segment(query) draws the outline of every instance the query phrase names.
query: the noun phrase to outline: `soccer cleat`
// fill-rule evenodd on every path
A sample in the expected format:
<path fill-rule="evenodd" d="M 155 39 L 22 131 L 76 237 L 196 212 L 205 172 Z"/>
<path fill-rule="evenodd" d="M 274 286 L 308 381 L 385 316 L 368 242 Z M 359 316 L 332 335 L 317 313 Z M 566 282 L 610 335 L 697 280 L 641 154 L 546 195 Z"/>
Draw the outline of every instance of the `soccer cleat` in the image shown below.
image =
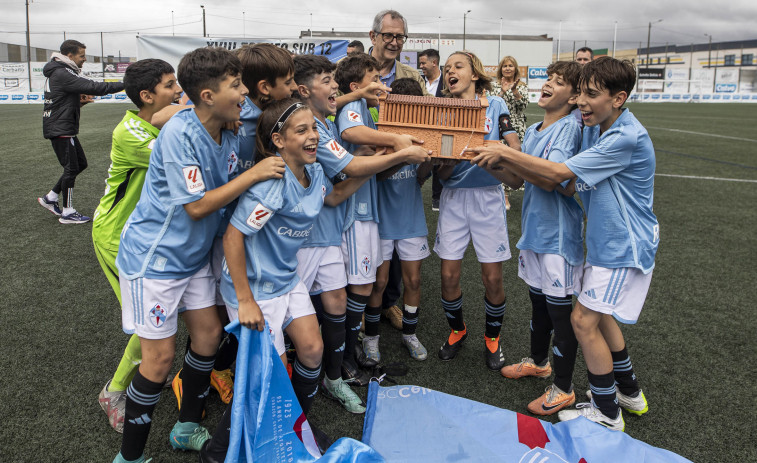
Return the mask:
<path fill-rule="evenodd" d="M 370 377 L 366 372 L 359 368 L 355 361 L 346 357 L 343 360 L 341 367 L 342 378 L 346 383 L 350 385 L 363 387 L 368 385 L 370 381 Z"/>
<path fill-rule="evenodd" d="M 420 342 L 415 334 L 410 335 L 403 335 L 402 340 L 402 344 L 407 348 L 409 352 L 411 357 L 416 360 L 421 361 L 426 359 L 428 354 L 426 349 Z"/>
<path fill-rule="evenodd" d="M 341 377 L 335 380 L 331 380 L 324 376 L 322 384 L 323 386 L 322 390 L 325 396 L 340 403 L 348 412 L 355 414 L 361 414 L 365 412 L 366 408 L 364 402 L 360 398 Z"/>
<path fill-rule="evenodd" d="M 39 204 L 43 207 L 48 210 L 56 216 L 61 217 L 62 213 L 57 201 L 52 201 L 48 200 L 46 195 L 37 198 Z"/>
<path fill-rule="evenodd" d="M 110 379 L 99 394 L 98 401 L 101 407 L 108 417 L 109 422 L 112 428 L 120 433 L 123 433 L 125 411 L 126 391 L 117 391 L 109 392 L 108 388 L 110 384 Z"/>
<path fill-rule="evenodd" d="M 169 440 L 173 448 L 179 450 L 192 450 L 199 451 L 204 443 L 211 437 L 207 429 L 197 423 L 187 422 L 177 422 L 174 426 L 170 433 Z"/>
<path fill-rule="evenodd" d="M 532 376 L 542 378 L 546 378 L 550 376 L 552 372 L 552 370 L 548 361 L 545 366 L 539 366 L 535 364 L 533 359 L 529 357 L 522 359 L 520 363 L 504 366 L 500 371 L 503 377 L 513 379 L 517 379 L 528 376 Z"/>
<path fill-rule="evenodd" d="M 377 365 L 381 358 L 379 348 L 379 341 L 380 335 L 374 336 L 365 336 L 362 342 L 363 350 L 367 359 L 374 361 Z"/>
<path fill-rule="evenodd" d="M 88 222 L 92 219 L 91 218 L 83 215 L 76 211 L 72 213 L 67 215 L 61 215 L 59 218 L 59 222 L 62 224 L 80 224 Z"/>
<path fill-rule="evenodd" d="M 181 372 L 181 368 L 176 374 L 173 379 L 171 383 L 171 387 L 177 399 L 177 407 L 180 412 L 181 408 L 182 396 L 183 393 L 182 380 L 180 376 Z M 204 419 L 206 415 L 205 409 L 203 409 L 202 418 Z"/>
<path fill-rule="evenodd" d="M 615 431 L 624 431 L 625 424 L 622 415 L 622 413 L 618 412 L 618 415 L 614 420 L 604 415 L 599 409 L 594 406 L 592 402 L 576 403 L 576 409 L 559 411 L 558 416 L 561 421 L 568 421 L 582 416 L 592 421 Z"/>
<path fill-rule="evenodd" d="M 618 390 L 616 390 L 616 397 L 617 397 L 619 406 L 628 412 L 640 416 L 648 411 L 648 403 L 641 389 L 640 389 L 636 397 L 629 396 L 622 393 Z M 591 400 L 591 392 L 589 389 L 586 393 L 587 397 Z"/>
<path fill-rule="evenodd" d="M 501 345 L 497 343 L 497 349 L 492 353 L 485 344 L 484 352 L 486 365 L 490 370 L 500 371 L 505 365 L 505 360 Z"/>
<path fill-rule="evenodd" d="M 229 369 L 220 371 L 213 369 L 210 376 L 210 384 L 218 393 L 223 403 L 229 404 L 233 396 L 234 386 L 231 370 Z"/>
<path fill-rule="evenodd" d="M 543 395 L 528 404 L 528 410 L 535 415 L 551 415 L 575 403 L 575 392 L 572 390 L 568 393 L 561 390 L 553 384 L 548 387 Z"/>
<path fill-rule="evenodd" d="M 392 305 L 391 307 L 382 310 L 382 316 L 388 319 L 392 327 L 398 330 L 402 330 L 403 326 L 402 320 L 403 316 L 402 309 L 396 305 Z"/>
<path fill-rule="evenodd" d="M 467 337 L 467 332 L 465 332 L 456 342 L 450 343 L 448 338 L 440 349 L 438 353 L 439 358 L 444 361 L 448 361 L 454 359 L 462 347 L 464 342 Z M 459 333 L 459 331 L 453 331 L 450 335 Z"/>
<path fill-rule="evenodd" d="M 137 459 L 132 461 L 126 460 L 124 458 L 119 451 L 119 454 L 114 458 L 113 463 L 149 463 L 153 460 L 151 459 L 146 459 L 143 454 L 142 456 L 141 456 Z"/>

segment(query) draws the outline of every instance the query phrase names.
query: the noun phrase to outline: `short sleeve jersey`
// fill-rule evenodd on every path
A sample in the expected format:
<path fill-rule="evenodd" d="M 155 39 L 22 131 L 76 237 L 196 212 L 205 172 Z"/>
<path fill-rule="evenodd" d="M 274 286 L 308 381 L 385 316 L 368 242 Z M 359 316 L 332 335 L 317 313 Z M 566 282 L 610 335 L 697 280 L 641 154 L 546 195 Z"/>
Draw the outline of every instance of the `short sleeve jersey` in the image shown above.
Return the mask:
<path fill-rule="evenodd" d="M 655 152 L 650 138 L 646 130 L 628 109 L 624 109 L 613 125 L 604 133 L 600 135 L 598 126 L 584 128 L 581 152 L 564 163 L 577 177 L 576 188 L 586 210 L 587 220 L 586 247 L 588 264 L 609 268 L 634 267 L 648 274 L 654 267 L 654 260 L 659 241 L 659 225 L 653 210 L 653 194 L 655 167 Z"/>
<path fill-rule="evenodd" d="M 455 167 L 451 176 L 448 179 L 440 181 L 445 188 L 470 188 L 494 186 L 502 183 L 483 169 L 468 162 L 459 162 Z M 486 111 L 485 132 L 486 130 L 485 140 L 499 140 L 505 135 L 512 133 L 516 133 L 512 128 L 509 119 L 510 113 L 503 99 L 496 96 L 489 96 L 488 101 L 489 105 Z"/>
<path fill-rule="evenodd" d="M 256 300 L 268 300 L 290 292 L 299 280 L 296 272 L 297 262 L 296 253 L 311 233 L 316 219 L 323 205 L 325 196 L 331 192 L 331 184 L 326 178 L 320 165 L 316 163 L 304 167 L 311 184 L 305 189 L 287 166 L 283 179 L 272 179 L 254 185 L 242 195 L 230 223 L 245 236 L 244 243 L 248 283 Z M 221 289 L 224 300 L 233 305 L 239 305 L 230 275 L 225 267 L 221 281 Z"/>
<path fill-rule="evenodd" d="M 137 110 L 128 110 L 114 130 L 112 135 L 111 164 L 108 170 L 105 192 L 94 215 L 92 233 L 94 241 L 105 248 L 114 251 L 119 250 L 120 236 L 126 222 L 139 200 L 148 168 L 150 156 L 160 130 L 138 116 Z"/>
<path fill-rule="evenodd" d="M 191 276 L 208 263 L 210 250 L 222 217 L 222 210 L 216 211 L 199 220 L 193 220 L 184 209 L 184 205 L 201 199 L 207 191 L 217 188 L 228 182 L 229 172 L 235 167 L 238 149 L 238 138 L 230 131 L 222 131 L 221 145 L 217 144 L 201 123 L 193 109 L 185 109 L 173 116 L 161 131 L 155 143 L 141 196 L 134 211 L 123 229 L 116 265 L 129 279 L 141 277 L 156 279 L 179 279 Z"/>
<path fill-rule="evenodd" d="M 239 141 L 239 150 L 238 173 L 242 173 L 253 166 L 256 153 L 256 131 L 259 117 L 262 112 L 252 101 L 249 97 L 245 97 L 245 101 L 242 106 L 242 110 L 240 114 L 240 120 L 242 124 L 238 131 Z"/>
<path fill-rule="evenodd" d="M 583 211 L 574 197 L 568 197 L 556 191 L 546 191 L 526 181 L 522 207 L 521 224 L 522 235 L 516 246 L 522 250 L 530 250 L 537 253 L 561 255 L 570 265 L 577 266 L 583 264 Z M 526 133 L 522 147 L 522 152 L 554 162 L 561 163 L 572 157 L 579 151 L 581 143 L 581 131 L 572 115 L 567 115 L 540 132 L 541 122 L 530 126 Z"/>
<path fill-rule="evenodd" d="M 321 166 L 325 175 L 335 183 L 345 178 L 341 172 L 354 157 L 342 145 L 336 126 L 333 121 L 326 119 L 325 123 L 316 118 L 319 140 L 316 155 L 317 161 Z M 351 202 L 351 198 L 336 207 L 324 206 L 316 221 L 312 232 L 303 247 L 314 247 L 337 246 L 341 244 L 344 228 L 346 211 Z"/>
<path fill-rule="evenodd" d="M 375 176 L 373 176 L 355 192 L 353 196 L 352 207 L 347 209 L 347 213 L 345 226 L 348 227 L 355 221 L 372 221 L 379 222 L 379 217 L 377 207 L 377 188 Z M 340 136 L 348 129 L 358 126 L 365 126 L 371 129 L 377 129 L 370 112 L 364 99 L 360 100 L 348 103 L 337 113 L 336 122 Z M 345 142 L 345 148 L 352 153 L 359 147 Z"/>
<path fill-rule="evenodd" d="M 417 237 L 427 236 L 428 232 L 426 223 L 421 190 L 417 177 L 418 164 L 403 166 L 400 170 L 387 179 L 377 182 L 378 198 L 378 209 L 380 221 L 378 225 L 380 238 L 384 240 L 396 240 Z"/>

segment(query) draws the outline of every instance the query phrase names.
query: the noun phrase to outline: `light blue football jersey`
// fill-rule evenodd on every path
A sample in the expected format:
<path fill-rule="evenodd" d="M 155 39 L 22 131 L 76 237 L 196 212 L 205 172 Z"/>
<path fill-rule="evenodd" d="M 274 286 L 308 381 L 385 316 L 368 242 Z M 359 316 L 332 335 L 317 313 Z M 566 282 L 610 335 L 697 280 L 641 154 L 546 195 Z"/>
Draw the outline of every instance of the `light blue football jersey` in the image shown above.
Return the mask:
<path fill-rule="evenodd" d="M 428 232 L 425 217 L 421 188 L 417 178 L 418 164 L 404 166 L 389 178 L 382 181 L 377 181 L 379 223 L 378 226 L 380 238 L 384 240 L 396 240 L 415 237 L 427 236 Z"/>
<path fill-rule="evenodd" d="M 239 144 L 239 168 L 238 173 L 242 173 L 252 167 L 254 163 L 256 152 L 256 131 L 259 117 L 262 112 L 252 101 L 249 97 L 246 97 L 240 115 L 240 120 L 243 125 L 239 128 L 238 135 L 240 139 Z"/>
<path fill-rule="evenodd" d="M 583 264 L 583 210 L 574 198 L 565 196 L 556 191 L 548 192 L 526 181 L 522 207 L 521 224 L 522 235 L 516 246 L 522 250 L 530 250 L 537 253 L 561 255 L 570 265 L 577 266 Z M 525 135 L 522 147 L 524 153 L 559 163 L 565 162 L 579 151 L 581 144 L 581 129 L 572 115 L 567 115 L 541 131 L 542 122 L 530 126 Z"/>
<path fill-rule="evenodd" d="M 379 222 L 379 218 L 377 206 L 377 189 L 375 176 L 373 176 L 353 194 L 353 198 L 352 207 L 347 209 L 347 213 L 345 227 L 350 227 L 355 220 L 360 221 L 372 221 Z M 365 126 L 371 129 L 376 129 L 376 127 L 366 103 L 364 99 L 348 103 L 336 114 L 336 124 L 341 137 L 345 130 L 358 126 Z M 345 142 L 345 148 L 353 154 L 359 146 Z"/>
<path fill-rule="evenodd" d="M 244 242 L 248 282 L 256 301 L 271 299 L 287 293 L 300 281 L 296 273 L 297 263 L 296 253 L 312 232 L 314 223 L 322 208 L 325 196 L 331 192 L 332 187 L 318 163 L 306 165 L 305 169 L 311 184 L 305 189 L 287 166 L 283 179 L 272 179 L 254 185 L 242 195 L 230 223 L 245 235 Z M 238 301 L 228 269 L 225 264 L 221 280 L 221 290 L 224 300 L 233 307 L 238 307 Z"/>
<path fill-rule="evenodd" d="M 582 152 L 565 162 L 566 166 L 579 177 L 575 185 L 587 214 L 587 230 L 586 235 L 587 255 L 586 259 L 589 264 L 609 268 L 634 267 L 648 274 L 654 267 L 654 260 L 659 241 L 659 225 L 653 210 L 653 194 L 655 167 L 655 152 L 650 138 L 646 130 L 628 109 L 624 109 L 621 115 L 606 132 L 600 135 L 598 126 L 583 128 Z"/>
<path fill-rule="evenodd" d="M 354 157 L 342 145 L 335 123 L 327 118 L 325 124 L 316 118 L 319 139 L 316 157 L 327 177 L 331 178 L 334 184 L 347 178 L 340 172 Z M 303 247 L 313 247 L 340 246 L 344 229 L 346 211 L 351 205 L 352 197 L 335 207 L 324 205 L 316 221 L 312 232 Z"/>
<path fill-rule="evenodd" d="M 444 188 L 472 188 L 498 185 L 502 183 L 485 170 L 468 162 L 464 161 L 458 163 L 455 167 L 451 176 L 447 180 L 440 180 Z M 505 102 L 502 98 L 495 96 L 490 96 L 488 99 L 489 105 L 486 111 L 485 131 L 486 130 L 485 140 L 500 140 L 500 132 L 503 131 L 502 136 L 515 132 L 510 124 L 509 119 L 510 113 Z M 500 127 L 500 123 L 507 124 L 507 127 Z"/>
<path fill-rule="evenodd" d="M 192 220 L 184 209 L 184 205 L 201 199 L 207 191 L 217 188 L 228 182 L 229 175 L 236 167 L 239 146 L 237 137 L 230 131 L 222 130 L 222 142 L 220 146 L 216 143 L 200 122 L 193 109 L 185 109 L 173 116 L 160 132 L 151 155 L 149 167 L 140 199 L 123 230 L 116 265 L 128 278 L 175 279 L 185 278 L 197 273 L 209 260 L 209 252 L 221 221 L 223 210 L 216 211 L 199 220 Z"/>

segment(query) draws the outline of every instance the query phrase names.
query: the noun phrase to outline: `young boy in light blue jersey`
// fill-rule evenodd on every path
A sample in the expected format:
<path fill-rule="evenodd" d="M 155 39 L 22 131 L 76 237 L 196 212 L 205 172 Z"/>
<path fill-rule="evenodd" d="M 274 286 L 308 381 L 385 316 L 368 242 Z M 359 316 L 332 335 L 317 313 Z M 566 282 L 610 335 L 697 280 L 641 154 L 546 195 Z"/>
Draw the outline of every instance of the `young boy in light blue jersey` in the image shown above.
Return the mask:
<path fill-rule="evenodd" d="M 378 213 L 380 219 L 378 224 L 383 262 L 377 270 L 376 280 L 367 307 L 380 307 L 385 297 L 384 293 L 390 280 L 393 253 L 398 253 L 398 269 L 397 285 L 400 279 L 404 285 L 403 306 L 401 313 L 402 344 L 407 348 L 412 358 L 421 361 L 427 359 L 427 351 L 416 335 L 421 291 L 421 263 L 430 253 L 427 238 L 428 233 L 423 205 L 421 186 L 431 172 L 431 163 L 425 163 L 395 167 L 377 175 Z M 391 86 L 393 95 L 423 96 L 423 91 L 419 83 L 412 78 L 396 79 Z"/>
<path fill-rule="evenodd" d="M 363 309 L 354 301 L 355 296 L 351 294 L 349 302 L 346 291 L 347 279 L 341 248 L 347 210 L 350 206 L 346 203 L 336 208 L 325 206 L 322 210 L 308 240 L 298 254 L 298 273 L 312 295 L 320 293 L 324 308 L 322 324 L 325 375 L 323 385 L 328 396 L 337 400 L 351 413 L 362 413 L 365 409 L 360 399 L 343 381 L 367 386 L 368 378 L 358 367 L 353 356 L 361 323 Z M 379 156 L 359 156 L 363 149 L 355 156 L 343 147 L 336 125 L 326 117 L 336 113 L 338 86 L 334 78 L 335 65 L 323 56 L 303 55 L 295 57 L 295 77 L 301 97 L 311 110 L 315 118 L 319 134 L 317 160 L 327 176 L 335 182 L 345 176 L 352 178 L 361 178 L 363 182 L 375 174 L 403 162 L 422 162 L 428 158 L 428 153 L 418 146 Z"/>
<path fill-rule="evenodd" d="M 469 242 L 472 241 L 481 267 L 481 276 L 485 288 L 484 301 L 486 317 L 484 357 L 487 368 L 498 371 L 506 364 L 499 339 L 506 308 L 506 302 L 502 276 L 502 262 L 511 258 L 506 217 L 505 199 L 502 182 L 515 190 L 522 185 L 522 179 L 507 170 L 486 170 L 467 162 L 460 162 L 453 167 L 448 166 L 438 169 L 438 176 L 444 186 L 440 200 L 440 209 L 434 250 L 441 259 L 442 304 L 451 332 L 437 354 L 441 360 L 448 361 L 455 358 L 468 334 L 463 318 L 463 297 L 460 284 L 463 258 Z M 478 57 L 468 51 L 458 51 L 449 56 L 444 67 L 443 77 L 446 85 L 445 93 L 453 98 L 472 100 L 481 98 L 485 91 L 491 91 L 491 80 Z M 503 99 L 490 96 L 485 118 L 486 140 L 501 140 L 516 149 L 520 149 L 519 139 L 510 122 L 510 114 Z"/>
<path fill-rule="evenodd" d="M 583 211 L 573 196 L 561 186 L 517 166 L 512 169 L 526 180 L 521 222 L 522 235 L 516 246 L 520 249 L 519 262 L 519 277 L 529 285 L 529 296 L 532 303 L 532 314 L 530 327 L 531 343 L 530 355 L 519 362 L 502 368 L 501 372 L 506 378 L 516 379 L 528 376 L 548 378 L 552 371 L 549 361 L 548 349 L 554 333 L 553 346 L 554 380 L 543 395 L 528 404 L 528 411 L 538 415 L 551 415 L 575 402 L 572 379 L 578 344 L 571 325 L 572 295 L 580 291 L 583 259 Z M 581 130 L 571 113 L 577 97 L 581 66 L 574 62 L 561 61 L 551 64 L 547 69 L 548 79 L 543 86 L 538 105 L 545 110 L 544 120 L 528 128 L 522 146 L 522 152 L 554 162 L 564 162 L 578 152 L 581 142 Z"/>
<path fill-rule="evenodd" d="M 500 147 L 488 147 L 474 150 L 481 153 L 472 161 L 485 166 L 505 166 L 515 164 L 539 174 L 554 182 L 576 179 L 575 187 L 586 210 L 587 220 L 586 246 L 587 253 L 580 296 L 570 319 L 587 363 L 591 402 L 578 405 L 576 410 L 563 410 L 558 414 L 562 421 L 582 416 L 612 429 L 623 431 L 625 424 L 619 407 L 639 416 L 648 410 L 647 401 L 637 382 L 622 334 L 614 318 L 625 323 L 635 323 L 639 316 L 650 285 L 655 255 L 659 242 L 659 226 L 652 209 L 655 162 L 654 148 L 647 132 L 630 111 L 622 108 L 635 83 L 635 70 L 631 62 L 602 57 L 585 65 L 582 70 L 578 103 L 585 124 L 581 152 L 564 163 L 556 163 Z"/>
<path fill-rule="evenodd" d="M 240 62 L 229 51 L 204 47 L 182 57 L 178 71 L 179 81 L 196 106 L 179 112 L 163 127 L 153 149 L 142 195 L 124 228 L 117 258 L 123 301 L 122 327 L 127 334 L 136 333 L 140 338 L 143 360 L 128 389 L 122 445 L 115 462 L 145 462 L 144 449 L 149 432 L 152 414 L 173 361 L 178 317 L 180 309 L 193 341 L 184 360 L 182 405 L 178 421 L 171 432 L 170 443 L 176 449 L 197 450 L 210 435 L 199 423 L 210 381 L 210 374 L 222 330 L 215 308 L 215 283 L 209 264 L 211 246 L 221 220 L 222 208 L 255 182 L 283 175 L 283 161 L 275 160 L 260 165 L 229 181 L 229 173 L 236 168 L 237 137 L 222 129 L 225 124 L 237 120 L 247 90 L 240 80 Z"/>
<path fill-rule="evenodd" d="M 352 198 L 352 207 L 348 207 L 342 246 L 342 251 L 348 278 L 348 306 L 355 312 L 365 312 L 365 335 L 362 345 L 365 354 L 366 366 L 375 366 L 380 360 L 378 328 L 381 314 L 381 304 L 366 305 L 376 279 L 376 273 L 383 260 L 378 229 L 378 218 L 376 180 L 373 176 Z M 347 104 L 337 112 L 336 123 L 347 150 L 354 153 L 359 146 L 370 146 L 389 147 L 399 150 L 411 146 L 415 138 L 408 136 L 378 132 L 365 99 L 361 99 Z M 335 77 L 341 92 L 346 93 L 353 92 L 379 82 L 379 66 L 377 61 L 369 55 L 363 53 L 350 55 L 339 63 Z"/>

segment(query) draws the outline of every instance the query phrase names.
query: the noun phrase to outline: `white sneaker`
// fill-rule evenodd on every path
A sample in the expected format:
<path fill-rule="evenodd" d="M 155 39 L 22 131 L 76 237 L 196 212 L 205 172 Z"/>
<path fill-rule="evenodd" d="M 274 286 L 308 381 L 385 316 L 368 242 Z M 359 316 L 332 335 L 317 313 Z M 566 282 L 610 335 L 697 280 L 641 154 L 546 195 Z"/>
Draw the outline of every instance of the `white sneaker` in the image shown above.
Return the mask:
<path fill-rule="evenodd" d="M 377 363 L 380 362 L 379 340 L 380 336 L 376 335 L 377 336 L 365 336 L 362 341 L 363 349 L 365 354 L 367 358 L 373 360 Z"/>
<path fill-rule="evenodd" d="M 109 422 L 113 429 L 122 434 L 123 430 L 125 411 L 126 391 L 119 391 L 109 392 L 108 389 L 110 382 L 109 380 L 108 382 L 101 391 L 98 398 L 98 401 L 101 407 L 108 417 Z"/>
<path fill-rule="evenodd" d="M 402 339 L 402 343 L 409 351 L 411 357 L 416 360 L 421 361 L 426 359 L 428 354 L 426 349 L 420 342 L 415 334 L 410 335 L 403 335 Z"/>
<path fill-rule="evenodd" d="M 616 394 L 619 406 L 626 410 L 626 411 L 640 416 L 648 411 L 648 403 L 641 389 L 636 397 L 629 396 L 622 393 L 618 390 L 616 390 Z M 586 390 L 587 397 L 591 400 L 592 396 L 590 390 Z"/>
<path fill-rule="evenodd" d="M 592 402 L 587 403 L 580 403 L 576 404 L 576 409 L 568 410 L 562 410 L 558 412 L 558 416 L 561 421 L 568 421 L 582 416 L 592 421 L 615 431 L 624 431 L 625 424 L 620 410 L 616 419 L 612 419 L 603 414 L 599 409 L 594 406 Z"/>

